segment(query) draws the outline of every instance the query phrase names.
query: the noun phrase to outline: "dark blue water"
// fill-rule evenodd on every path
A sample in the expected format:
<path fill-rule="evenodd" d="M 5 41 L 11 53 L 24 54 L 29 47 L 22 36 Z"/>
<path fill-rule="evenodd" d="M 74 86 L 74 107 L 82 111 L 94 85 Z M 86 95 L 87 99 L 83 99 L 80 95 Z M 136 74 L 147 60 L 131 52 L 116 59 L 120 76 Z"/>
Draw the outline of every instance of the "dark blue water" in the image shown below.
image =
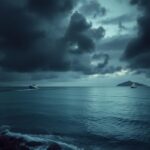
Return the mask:
<path fill-rule="evenodd" d="M 95 87 L 53 87 L 51 88 L 42 88 L 35 90 L 11 89 L 0 89 L 0 120 L 1 130 L 7 130 L 7 134 L 11 136 L 22 136 L 28 140 L 43 141 L 47 142 L 50 141 L 55 141 L 64 147 L 64 149 L 103 150 L 150 150 L 150 88 L 139 88 L 133 89 L 126 87 L 113 87 L 109 88 Z M 39 149 L 44 150 L 44 147 L 37 147 L 34 149 Z"/>

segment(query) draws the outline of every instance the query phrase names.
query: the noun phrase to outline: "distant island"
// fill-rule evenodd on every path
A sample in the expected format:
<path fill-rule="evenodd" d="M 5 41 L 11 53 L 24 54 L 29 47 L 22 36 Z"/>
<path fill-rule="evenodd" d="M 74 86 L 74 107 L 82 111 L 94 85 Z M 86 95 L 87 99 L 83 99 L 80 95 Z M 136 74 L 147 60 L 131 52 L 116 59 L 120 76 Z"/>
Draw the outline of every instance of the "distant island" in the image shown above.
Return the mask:
<path fill-rule="evenodd" d="M 147 86 L 149 85 L 142 84 L 137 82 L 131 81 L 128 81 L 121 83 L 116 86 L 130 86 L 130 88 L 133 83 L 137 86 L 149 87 Z"/>

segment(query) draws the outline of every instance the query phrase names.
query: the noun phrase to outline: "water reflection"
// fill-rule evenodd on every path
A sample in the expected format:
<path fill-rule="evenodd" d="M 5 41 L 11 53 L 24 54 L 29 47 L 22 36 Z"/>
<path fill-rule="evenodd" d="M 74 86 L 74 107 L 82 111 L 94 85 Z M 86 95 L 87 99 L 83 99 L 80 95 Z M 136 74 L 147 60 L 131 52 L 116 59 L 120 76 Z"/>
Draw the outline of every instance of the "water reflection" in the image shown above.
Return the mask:
<path fill-rule="evenodd" d="M 88 137 L 93 135 L 98 136 L 126 138 L 143 139 L 148 140 L 150 137 L 150 132 L 149 128 L 150 124 L 150 100 L 149 102 L 150 94 L 148 88 L 139 88 L 135 89 L 119 87 L 107 88 L 97 88 L 90 87 L 86 88 L 47 88 L 36 90 L 31 91 L 7 92 L 7 94 L 2 92 L 0 94 L 0 114 L 1 112 L 0 121 L 1 124 L 9 125 L 19 130 L 26 130 L 34 132 L 38 132 L 45 131 L 45 132 L 66 135 L 77 135 L 82 137 L 86 135 Z"/>

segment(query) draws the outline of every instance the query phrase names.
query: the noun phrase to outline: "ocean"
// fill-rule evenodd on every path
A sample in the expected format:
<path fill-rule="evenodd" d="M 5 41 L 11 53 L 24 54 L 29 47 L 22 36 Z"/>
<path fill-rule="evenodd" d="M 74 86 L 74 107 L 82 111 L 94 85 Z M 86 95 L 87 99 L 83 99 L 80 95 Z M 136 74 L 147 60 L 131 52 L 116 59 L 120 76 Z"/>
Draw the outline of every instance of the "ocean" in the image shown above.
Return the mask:
<path fill-rule="evenodd" d="M 45 87 L 34 90 L 32 90 L 21 88 L 0 88 L 0 137 L 7 136 L 16 139 L 22 139 L 26 145 L 31 150 L 47 150 L 52 143 L 56 143 L 60 145 L 63 150 L 150 150 L 150 88 L 146 87 L 140 87 L 133 89 L 129 87 Z"/>

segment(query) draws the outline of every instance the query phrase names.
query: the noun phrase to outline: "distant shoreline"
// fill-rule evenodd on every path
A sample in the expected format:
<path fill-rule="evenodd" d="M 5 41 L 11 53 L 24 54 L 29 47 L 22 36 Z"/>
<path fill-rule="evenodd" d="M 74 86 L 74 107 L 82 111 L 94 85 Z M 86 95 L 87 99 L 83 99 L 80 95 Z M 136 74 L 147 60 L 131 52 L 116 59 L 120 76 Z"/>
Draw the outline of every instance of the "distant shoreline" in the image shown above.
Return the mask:
<path fill-rule="evenodd" d="M 149 87 L 149 86 L 144 84 L 133 81 L 125 81 L 127 82 L 123 82 L 119 84 L 117 84 L 118 88 L 119 86 L 122 87 L 132 87 L 130 86 L 134 83 L 136 86 L 141 87 Z"/>

